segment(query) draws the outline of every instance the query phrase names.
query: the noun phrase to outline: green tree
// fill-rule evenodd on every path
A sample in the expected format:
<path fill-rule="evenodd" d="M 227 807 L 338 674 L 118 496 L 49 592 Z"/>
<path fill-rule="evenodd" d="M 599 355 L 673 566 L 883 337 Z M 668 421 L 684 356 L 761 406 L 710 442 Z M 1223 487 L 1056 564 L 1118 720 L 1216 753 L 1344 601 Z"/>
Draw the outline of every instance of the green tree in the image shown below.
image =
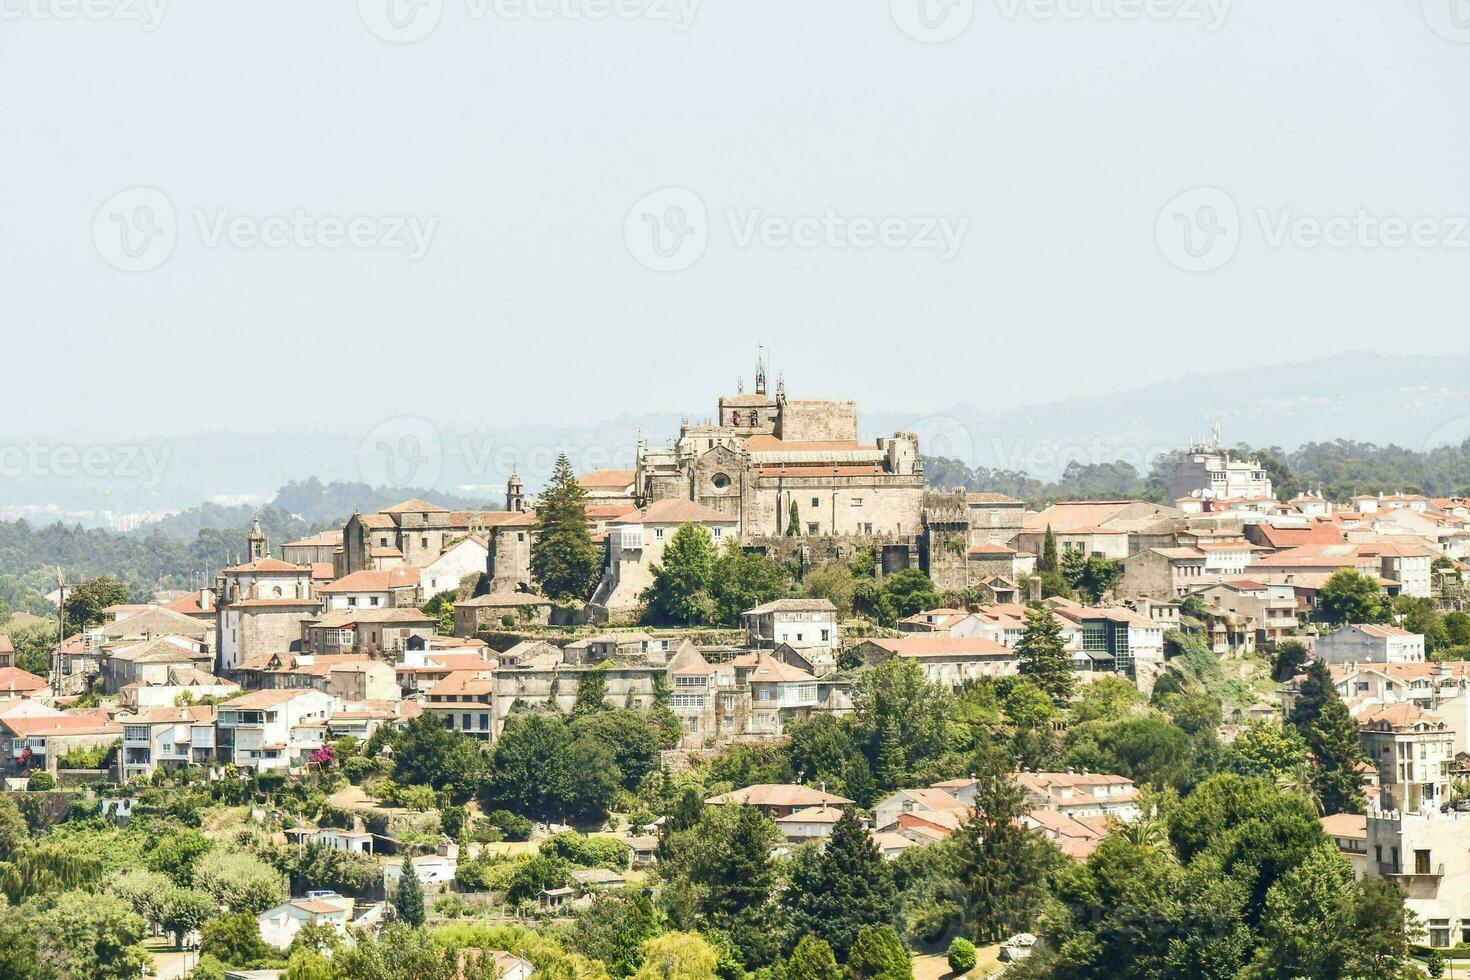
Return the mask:
<path fill-rule="evenodd" d="M 974 811 L 956 833 L 959 852 L 959 877 L 970 903 L 973 937 L 984 943 L 996 942 L 1016 932 L 1031 930 L 1039 917 L 1047 891 L 1047 880 L 1059 857 L 1053 845 L 1038 832 L 1028 828 L 1020 821 L 1030 810 L 1025 790 L 1013 778 L 1010 763 L 1003 752 L 993 750 L 982 753 L 977 761 Z"/>
<path fill-rule="evenodd" d="M 126 584 L 110 575 L 85 580 L 69 590 L 63 607 L 67 633 L 71 635 L 88 627 L 100 625 L 105 620 L 103 610 L 110 606 L 126 603 L 129 597 Z"/>
<path fill-rule="evenodd" d="M 844 980 L 845 975 L 839 967 L 832 948 L 822 939 L 815 935 L 808 934 L 802 937 L 796 946 L 787 963 L 786 980 Z"/>
<path fill-rule="evenodd" d="M 1273 676 L 1277 681 L 1286 682 L 1301 672 L 1307 663 L 1308 651 L 1305 645 L 1301 641 L 1292 639 L 1283 639 L 1276 644 L 1273 668 Z"/>
<path fill-rule="evenodd" d="M 742 917 L 765 906 L 772 897 L 777 874 L 770 853 L 780 835 L 773 824 L 754 807 L 738 806 L 732 820 L 727 822 L 715 845 L 702 851 L 702 863 L 693 876 L 707 888 L 705 911 L 709 920 L 716 928 L 729 929 Z"/>
<path fill-rule="evenodd" d="M 1045 530 L 1042 552 L 1036 570 L 1041 573 L 1059 572 L 1057 548 L 1057 542 L 1051 524 L 1048 523 Z"/>
<path fill-rule="evenodd" d="M 792 865 L 789 882 L 781 900 L 782 909 L 797 935 L 814 935 L 827 943 L 838 958 L 846 959 L 862 927 L 887 922 L 895 911 L 896 895 L 891 872 L 855 812 L 849 809 L 840 817 L 824 847 L 804 849 Z"/>
<path fill-rule="evenodd" d="M 1121 676 L 1107 675 L 1081 687 L 1078 698 L 1070 707 L 1072 723 L 1079 723 L 1098 720 L 1112 722 L 1131 716 L 1145 704 L 1145 699 L 1135 684 Z"/>
<path fill-rule="evenodd" d="M 393 777 L 395 782 L 410 786 L 430 786 L 436 790 L 447 789 L 457 799 L 465 799 L 483 779 L 487 763 L 486 755 L 480 744 L 462 732 L 447 728 L 438 716 L 424 712 L 394 731 L 389 740 L 393 750 Z"/>
<path fill-rule="evenodd" d="M 961 936 L 957 936 L 952 941 L 947 952 L 947 961 L 952 973 L 959 974 L 967 973 L 975 968 L 977 961 L 976 947 L 969 940 Z"/>
<path fill-rule="evenodd" d="M 715 622 L 726 626 L 738 624 L 742 613 L 784 595 L 786 591 L 785 572 L 776 562 L 762 554 L 745 552 L 735 538 L 731 536 L 712 564 L 708 590 L 715 607 Z"/>
<path fill-rule="evenodd" d="M 130 980 L 138 975 L 151 960 L 140 944 L 146 932 L 145 922 L 120 899 L 110 896 L 71 891 L 62 894 L 35 918 L 42 961 L 51 963 L 59 978 L 84 977 L 90 980 Z"/>
<path fill-rule="evenodd" d="M 535 536 L 530 565 L 532 578 L 546 596 L 559 600 L 586 600 L 600 576 L 600 552 L 591 539 L 585 504 L 586 492 L 577 481 L 565 453 L 557 457 L 549 483 L 538 498 L 535 517 Z"/>
<path fill-rule="evenodd" d="M 275 958 L 276 951 L 260 935 L 260 924 L 251 912 L 229 912 L 204 923 L 203 938 L 200 943 L 200 955 L 213 956 L 228 967 L 246 967 L 254 963 Z"/>
<path fill-rule="evenodd" d="M 1333 574 L 1318 592 L 1318 612 L 1322 619 L 1333 625 L 1373 623 L 1382 622 L 1387 615 L 1387 606 L 1382 592 L 1376 580 L 1350 569 L 1343 569 Z"/>
<path fill-rule="evenodd" d="M 1309 853 L 1302 862 L 1285 873 L 1268 891 L 1261 926 L 1263 938 L 1251 976 L 1292 980 L 1315 978 L 1330 980 L 1344 975 L 1352 937 L 1345 925 L 1352 921 L 1354 890 L 1351 868 L 1335 847 L 1325 841 Z"/>
<path fill-rule="evenodd" d="M 1314 758 L 1312 784 L 1326 813 L 1362 813 L 1365 805 L 1362 775 L 1355 768 L 1362 758 L 1358 726 L 1339 697 L 1333 697 L 1324 706 L 1308 729 L 1306 740 Z"/>
<path fill-rule="evenodd" d="M 392 899 L 396 919 L 416 928 L 422 926 L 426 918 L 423 888 L 418 878 L 409 853 L 405 852 L 400 868 L 400 877 Z"/>
<path fill-rule="evenodd" d="M 604 669 L 594 668 L 584 671 L 580 676 L 577 693 L 572 712 L 574 717 L 596 713 L 606 707 L 606 675 Z"/>
<path fill-rule="evenodd" d="M 1274 784 L 1287 778 L 1306 766 L 1308 749 L 1305 741 L 1293 727 L 1261 722 L 1253 722 L 1239 734 L 1231 745 L 1228 757 L 1229 768 L 1240 775 L 1266 778 Z"/>
<path fill-rule="evenodd" d="M 803 594 L 809 598 L 825 598 L 832 602 L 837 611 L 838 620 L 850 619 L 854 611 L 854 597 L 858 580 L 848 565 L 833 564 L 812 569 L 805 573 L 802 582 Z"/>
<path fill-rule="evenodd" d="M 1061 631 L 1061 626 L 1054 613 L 1038 604 L 1027 610 L 1025 628 L 1015 647 L 1019 674 L 1031 680 L 1058 704 L 1064 701 L 1071 695 L 1075 685 L 1075 679 Z"/>
<path fill-rule="evenodd" d="M 27 824 L 18 807 L 9 795 L 0 795 L 0 862 L 10 862 L 17 853 L 29 844 L 29 832 Z"/>
<path fill-rule="evenodd" d="M 287 882 L 284 875 L 251 854 L 241 851 L 211 850 L 196 861 L 192 874 L 194 886 L 208 893 L 220 904 L 235 912 L 256 914 L 283 902 L 288 895 Z"/>
<path fill-rule="evenodd" d="M 699 934 L 685 932 L 670 932 L 646 942 L 643 963 L 635 975 L 636 980 L 715 980 L 719 956 L 713 947 Z"/>
<path fill-rule="evenodd" d="M 176 945 L 182 945 L 188 934 L 203 927 L 219 910 L 219 903 L 208 893 L 189 887 L 174 886 L 165 890 L 158 900 L 159 917 L 157 921 L 161 928 L 173 936 Z"/>
<path fill-rule="evenodd" d="M 907 782 L 950 751 L 950 723 L 954 715 L 954 697 L 948 690 L 927 680 L 921 667 L 911 659 L 894 657 L 864 674 L 854 685 L 854 733 L 868 760 L 874 775 L 883 788 L 891 789 Z"/>
<path fill-rule="evenodd" d="M 914 615 L 922 611 L 938 607 L 941 603 L 941 597 L 929 577 L 919 570 L 910 568 L 899 571 L 885 577 L 880 588 L 880 599 L 887 599 L 896 615 L 901 618 Z"/>
<path fill-rule="evenodd" d="M 787 525 L 785 533 L 788 536 L 801 536 L 800 517 L 798 504 L 794 496 L 789 502 Z"/>
<path fill-rule="evenodd" d="M 197 830 L 183 829 L 163 835 L 147 857 L 147 865 L 151 870 L 167 874 L 176 884 L 187 885 L 192 881 L 193 869 L 198 860 L 212 849 L 214 843 Z"/>
<path fill-rule="evenodd" d="M 655 562 L 650 569 L 652 582 L 640 597 L 646 604 L 645 618 L 654 624 L 707 625 L 715 621 L 716 605 L 710 590 L 711 575 L 717 554 L 710 532 L 703 525 L 685 524 L 677 529 L 663 550 L 661 562 Z"/>
<path fill-rule="evenodd" d="M 847 962 L 848 969 L 855 980 L 914 980 L 910 957 L 901 940 L 890 924 L 864 926 L 859 932 Z"/>
<path fill-rule="evenodd" d="M 1328 666 L 1324 661 L 1316 660 L 1307 667 L 1305 679 L 1301 683 L 1293 704 L 1289 720 L 1304 737 L 1308 735 L 1311 727 L 1325 704 L 1337 697 Z"/>

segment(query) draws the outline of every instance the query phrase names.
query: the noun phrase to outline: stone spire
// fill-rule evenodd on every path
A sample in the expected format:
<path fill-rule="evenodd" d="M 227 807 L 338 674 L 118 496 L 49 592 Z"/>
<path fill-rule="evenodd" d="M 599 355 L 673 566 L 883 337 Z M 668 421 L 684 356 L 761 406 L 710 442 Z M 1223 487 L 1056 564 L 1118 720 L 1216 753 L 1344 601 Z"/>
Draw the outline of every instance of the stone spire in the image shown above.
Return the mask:
<path fill-rule="evenodd" d="M 253 562 L 261 560 L 267 557 L 268 552 L 266 539 L 262 530 L 258 514 L 253 519 L 248 539 L 249 551 L 249 561 Z"/>
<path fill-rule="evenodd" d="M 507 483 L 506 500 L 506 510 L 512 512 L 524 512 L 525 508 L 523 489 L 523 483 L 514 469 Z"/>

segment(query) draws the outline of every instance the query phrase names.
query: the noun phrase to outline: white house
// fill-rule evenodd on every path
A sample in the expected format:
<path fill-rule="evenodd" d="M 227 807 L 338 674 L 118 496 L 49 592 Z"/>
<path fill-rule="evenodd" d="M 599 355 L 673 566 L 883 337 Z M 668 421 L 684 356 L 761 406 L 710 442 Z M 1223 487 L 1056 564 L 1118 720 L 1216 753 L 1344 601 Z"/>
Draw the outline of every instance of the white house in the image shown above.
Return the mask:
<path fill-rule="evenodd" d="M 217 721 L 218 758 L 237 766 L 261 769 L 282 769 L 301 764 L 303 758 L 326 743 L 327 719 L 342 706 L 339 699 L 320 691 L 299 687 L 255 691 L 219 706 Z"/>
<path fill-rule="evenodd" d="M 339 896 L 308 899 L 295 899 L 260 913 L 258 919 L 261 935 L 265 942 L 280 949 L 287 948 L 302 927 L 309 924 L 329 926 L 344 935 L 354 903 L 352 899 Z"/>
<path fill-rule="evenodd" d="M 376 569 L 359 571 L 322 586 L 318 590 L 328 612 L 352 609 L 393 608 L 413 605 L 417 597 L 420 584 L 420 569 L 413 567 L 397 567 L 388 569 Z"/>
<path fill-rule="evenodd" d="M 436 885 L 449 883 L 454 879 L 457 868 L 458 845 L 453 844 L 441 845 L 440 850 L 444 852 L 413 857 L 411 861 L 416 876 L 420 883 L 426 885 Z M 402 873 L 401 859 L 388 861 L 382 867 L 384 889 L 395 889 Z"/>
<path fill-rule="evenodd" d="M 482 573 L 486 570 L 489 551 L 486 539 L 477 535 L 471 535 L 449 546 L 436 560 L 419 570 L 421 594 L 425 601 L 442 592 L 457 590 L 465 576 Z"/>
<path fill-rule="evenodd" d="M 138 776 L 150 776 L 159 766 L 168 769 L 209 762 L 214 756 L 216 707 L 212 706 L 185 706 L 152 708 L 130 717 L 122 715 L 123 739 L 118 759 L 119 775 L 123 781 Z"/>
<path fill-rule="evenodd" d="M 744 612 L 741 617 L 751 647 L 770 649 L 785 644 L 804 654 L 809 650 L 834 658 L 840 645 L 836 608 L 829 599 L 778 599 Z"/>
<path fill-rule="evenodd" d="M 1315 646 L 1315 655 L 1329 664 L 1359 663 L 1392 664 L 1423 663 L 1425 659 L 1424 637 L 1395 626 L 1374 624 L 1346 625 L 1318 639 Z"/>

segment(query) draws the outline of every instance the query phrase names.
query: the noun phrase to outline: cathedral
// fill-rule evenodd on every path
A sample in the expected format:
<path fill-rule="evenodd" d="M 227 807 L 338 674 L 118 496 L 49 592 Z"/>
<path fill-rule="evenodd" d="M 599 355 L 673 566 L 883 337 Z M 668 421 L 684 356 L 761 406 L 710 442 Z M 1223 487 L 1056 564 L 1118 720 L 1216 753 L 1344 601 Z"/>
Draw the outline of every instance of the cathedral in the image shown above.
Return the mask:
<path fill-rule="evenodd" d="M 687 499 L 733 518 L 742 541 L 749 546 L 789 537 L 880 541 L 910 551 L 920 535 L 926 483 L 916 435 L 903 432 L 865 444 L 859 440 L 856 404 L 851 401 L 788 400 L 783 381 L 770 394 L 764 361 L 757 363 L 754 391 L 719 398 L 717 419 L 691 425 L 686 419 L 676 441 L 660 449 L 640 441 L 637 451 L 635 487 L 640 507 L 668 498 Z"/>

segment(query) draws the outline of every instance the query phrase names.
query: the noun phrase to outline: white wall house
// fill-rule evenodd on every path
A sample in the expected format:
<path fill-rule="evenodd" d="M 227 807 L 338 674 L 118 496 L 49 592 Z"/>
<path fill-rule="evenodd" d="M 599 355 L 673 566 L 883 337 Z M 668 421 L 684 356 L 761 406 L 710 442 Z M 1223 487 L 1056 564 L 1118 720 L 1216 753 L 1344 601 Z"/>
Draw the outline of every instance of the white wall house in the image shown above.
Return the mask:
<path fill-rule="evenodd" d="M 326 743 L 328 717 L 341 706 L 338 698 L 316 690 L 287 688 L 256 691 L 220 705 L 216 726 L 219 759 L 240 767 L 285 770 Z"/>
<path fill-rule="evenodd" d="M 1392 625 L 1362 624 L 1345 626 L 1318 639 L 1315 646 L 1315 655 L 1329 664 L 1363 663 L 1384 664 L 1424 663 L 1425 659 L 1424 637 Z"/>
<path fill-rule="evenodd" d="M 264 941 L 280 949 L 287 948 L 301 928 L 308 924 L 329 926 L 344 935 L 354 903 L 352 899 L 336 896 L 330 898 L 296 899 L 260 913 L 258 919 L 261 935 Z"/>

